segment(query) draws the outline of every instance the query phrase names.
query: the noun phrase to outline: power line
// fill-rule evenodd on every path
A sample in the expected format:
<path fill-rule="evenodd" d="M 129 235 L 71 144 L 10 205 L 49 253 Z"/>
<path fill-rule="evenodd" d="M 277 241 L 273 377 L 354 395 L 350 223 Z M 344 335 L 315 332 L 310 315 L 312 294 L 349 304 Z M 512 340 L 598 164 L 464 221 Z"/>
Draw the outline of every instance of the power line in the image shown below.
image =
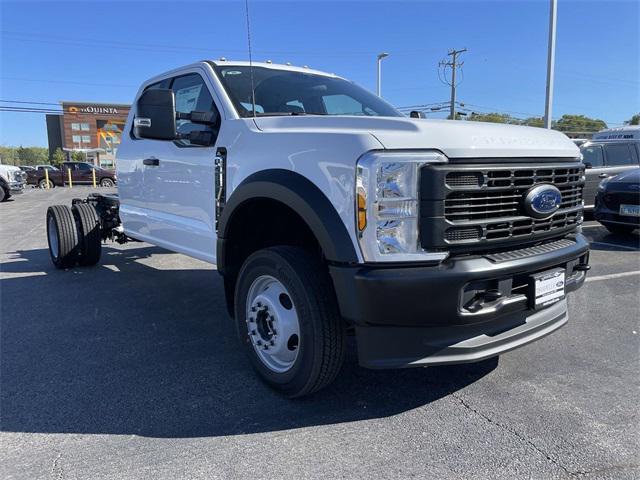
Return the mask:
<path fill-rule="evenodd" d="M 30 78 L 8 77 L 0 77 L 2 80 L 25 81 L 43 83 L 49 83 L 68 84 L 88 86 L 118 87 L 119 88 L 138 88 L 138 85 L 111 84 L 101 83 L 95 83 L 81 82 L 69 81 L 46 79 L 34 79 Z"/>
<path fill-rule="evenodd" d="M 59 106 L 60 104 L 61 103 L 40 102 L 34 102 L 15 100 L 0 100 L 0 103 L 7 103 L 22 104 L 43 105 L 54 105 Z"/>

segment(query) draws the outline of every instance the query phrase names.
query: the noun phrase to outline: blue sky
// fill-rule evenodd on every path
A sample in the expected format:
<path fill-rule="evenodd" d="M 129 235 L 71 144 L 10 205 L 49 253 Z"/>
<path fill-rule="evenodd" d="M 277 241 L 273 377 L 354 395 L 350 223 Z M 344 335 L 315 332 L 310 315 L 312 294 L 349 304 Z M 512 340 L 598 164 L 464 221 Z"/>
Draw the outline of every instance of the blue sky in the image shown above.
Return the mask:
<path fill-rule="evenodd" d="M 383 62 L 383 96 L 396 106 L 448 101 L 450 89 L 439 81 L 437 65 L 450 48 L 468 48 L 464 61 L 464 80 L 458 88 L 458 99 L 477 111 L 509 112 L 519 117 L 542 115 L 544 107 L 549 1 L 492 1 L 338 2 L 316 1 L 279 2 L 250 0 L 254 59 L 308 66 L 341 74 L 374 91 L 376 54 L 385 50 L 392 55 Z M 130 103 L 141 81 L 162 71 L 205 58 L 247 59 L 244 2 L 59 2 L 1 2 L 1 41 L 0 100 L 50 102 L 65 100 Z M 640 110 L 640 40 L 639 33 L 640 1 L 579 1 L 559 0 L 557 37 L 554 118 L 566 113 L 584 114 L 605 120 L 611 126 L 619 125 Z M 0 112 L 0 145 L 47 145 L 44 115 Z"/>

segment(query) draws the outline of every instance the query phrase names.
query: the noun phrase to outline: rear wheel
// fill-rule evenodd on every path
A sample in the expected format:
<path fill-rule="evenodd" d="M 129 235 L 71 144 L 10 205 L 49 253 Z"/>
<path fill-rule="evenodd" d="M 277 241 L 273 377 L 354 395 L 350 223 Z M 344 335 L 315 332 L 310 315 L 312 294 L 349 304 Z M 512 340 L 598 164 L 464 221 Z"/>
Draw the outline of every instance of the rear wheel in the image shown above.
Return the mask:
<path fill-rule="evenodd" d="M 48 181 L 48 187 L 47 186 L 47 180 L 45 179 L 41 179 L 38 183 L 39 188 L 43 189 L 48 188 L 55 188 L 53 187 L 55 186 L 51 180 Z"/>
<path fill-rule="evenodd" d="M 626 225 L 615 224 L 609 223 L 603 223 L 603 224 L 608 231 L 612 233 L 621 234 L 628 234 L 632 232 L 637 227 Z"/>
<path fill-rule="evenodd" d="M 100 180 L 100 186 L 105 187 L 113 187 L 114 185 L 114 183 L 112 179 L 110 178 L 104 178 Z"/>
<path fill-rule="evenodd" d="M 95 209 L 92 205 L 84 203 L 76 203 L 72 208 L 72 212 L 77 226 L 79 245 L 79 256 L 78 263 L 83 266 L 91 266 L 97 264 L 100 259 L 102 242 L 99 217 Z"/>
<path fill-rule="evenodd" d="M 50 255 L 53 263 L 57 268 L 61 269 L 73 267 L 76 263 L 78 258 L 78 235 L 75 222 L 70 208 L 62 205 L 50 206 L 47 212 L 47 235 Z"/>
<path fill-rule="evenodd" d="M 345 349 L 345 324 L 339 314 L 335 297 L 328 275 L 322 264 L 301 248 L 283 246 L 264 249 L 254 253 L 246 260 L 239 274 L 235 295 L 235 315 L 239 335 L 255 369 L 267 384 L 289 397 L 298 397 L 317 391 L 332 382 L 341 368 Z"/>

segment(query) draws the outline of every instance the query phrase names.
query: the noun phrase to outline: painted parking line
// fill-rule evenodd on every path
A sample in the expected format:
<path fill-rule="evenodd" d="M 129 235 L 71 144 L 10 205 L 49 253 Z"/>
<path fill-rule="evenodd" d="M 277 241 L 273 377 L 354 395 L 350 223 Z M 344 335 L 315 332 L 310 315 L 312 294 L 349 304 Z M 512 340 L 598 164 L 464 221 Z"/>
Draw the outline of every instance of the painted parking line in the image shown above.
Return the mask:
<path fill-rule="evenodd" d="M 619 278 L 637 275 L 640 275 L 640 271 L 634 271 L 630 272 L 626 272 L 616 273 L 598 276 L 588 277 L 584 282 L 590 282 L 604 280 Z"/>

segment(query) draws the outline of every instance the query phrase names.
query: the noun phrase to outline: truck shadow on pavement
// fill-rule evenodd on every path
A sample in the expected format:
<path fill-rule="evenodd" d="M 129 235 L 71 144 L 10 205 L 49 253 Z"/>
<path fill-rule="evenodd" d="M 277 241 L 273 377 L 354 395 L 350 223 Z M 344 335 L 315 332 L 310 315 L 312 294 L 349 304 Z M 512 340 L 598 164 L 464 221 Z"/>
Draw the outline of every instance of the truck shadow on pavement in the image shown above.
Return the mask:
<path fill-rule="evenodd" d="M 372 371 L 358 367 L 353 340 L 340 376 L 329 388 L 302 400 L 289 400 L 277 395 L 257 379 L 239 346 L 233 323 L 226 313 L 221 279 L 213 269 L 172 270 L 152 268 L 139 261 L 148 257 L 168 253 L 156 247 L 122 249 L 104 248 L 103 266 L 63 271 L 53 269 L 46 249 L 13 252 L 14 261 L 2 264 L 1 298 L 2 302 L 0 376 L 1 430 L 16 432 L 117 434 L 157 437 L 196 437 L 246 434 L 387 417 L 436 401 L 482 378 L 497 366 L 497 359 L 469 365 L 388 371 Z"/>

